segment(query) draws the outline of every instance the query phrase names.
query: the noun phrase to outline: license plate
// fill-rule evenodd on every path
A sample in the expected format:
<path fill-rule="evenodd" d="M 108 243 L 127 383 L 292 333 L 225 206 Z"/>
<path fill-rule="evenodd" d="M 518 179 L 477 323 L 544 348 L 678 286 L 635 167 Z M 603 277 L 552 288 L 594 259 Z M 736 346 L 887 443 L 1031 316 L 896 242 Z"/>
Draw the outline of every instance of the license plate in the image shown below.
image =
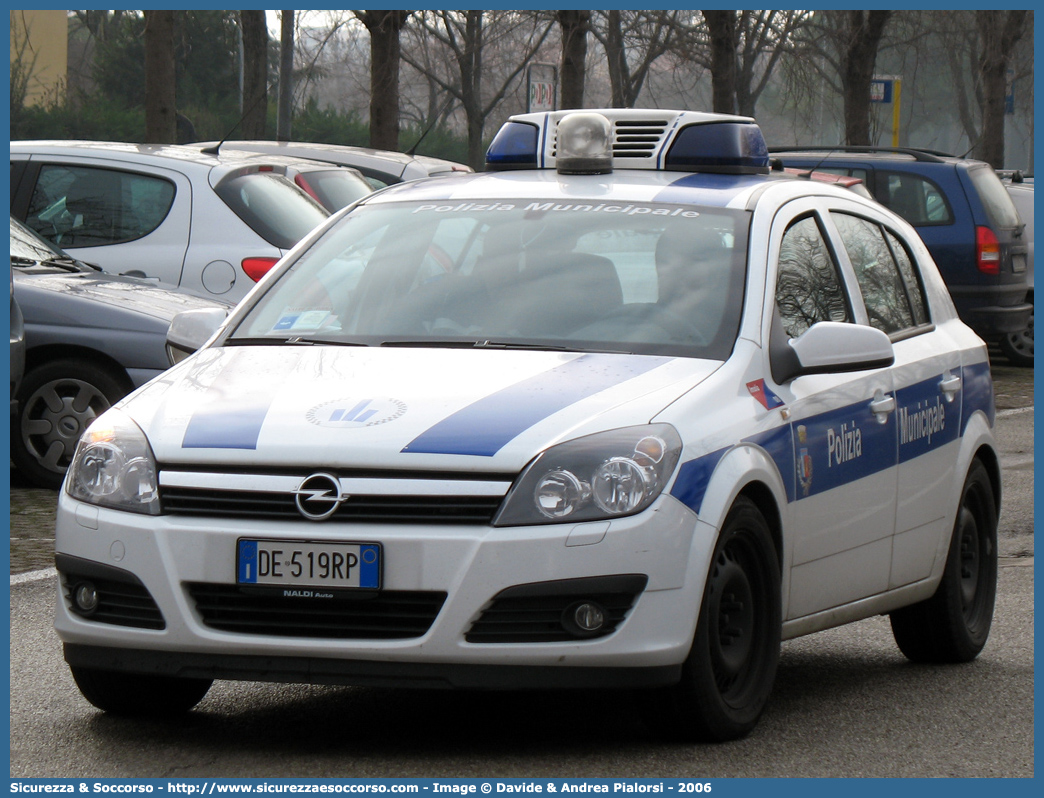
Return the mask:
<path fill-rule="evenodd" d="M 265 585 L 334 588 L 380 589 L 382 550 L 379 543 L 309 542 L 292 540 L 240 539 L 237 543 L 237 583 L 241 585 Z"/>
<path fill-rule="evenodd" d="M 1027 267 L 1027 260 L 1025 255 L 1012 255 L 1012 267 L 1013 273 L 1021 273 L 1026 271 Z"/>

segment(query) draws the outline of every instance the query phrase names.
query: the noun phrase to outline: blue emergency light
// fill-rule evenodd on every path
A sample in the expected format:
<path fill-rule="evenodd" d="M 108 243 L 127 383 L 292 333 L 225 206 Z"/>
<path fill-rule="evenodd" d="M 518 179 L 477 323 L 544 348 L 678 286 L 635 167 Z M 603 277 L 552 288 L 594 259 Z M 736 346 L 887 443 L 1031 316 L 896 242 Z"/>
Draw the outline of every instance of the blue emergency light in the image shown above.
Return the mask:
<path fill-rule="evenodd" d="M 625 109 L 600 109 L 593 111 L 563 111 L 512 116 L 501 128 L 487 151 L 486 164 L 490 171 L 551 168 L 565 174 L 599 174 L 622 168 L 741 174 L 767 174 L 770 170 L 768 148 L 760 129 L 752 118 L 684 111 Z"/>

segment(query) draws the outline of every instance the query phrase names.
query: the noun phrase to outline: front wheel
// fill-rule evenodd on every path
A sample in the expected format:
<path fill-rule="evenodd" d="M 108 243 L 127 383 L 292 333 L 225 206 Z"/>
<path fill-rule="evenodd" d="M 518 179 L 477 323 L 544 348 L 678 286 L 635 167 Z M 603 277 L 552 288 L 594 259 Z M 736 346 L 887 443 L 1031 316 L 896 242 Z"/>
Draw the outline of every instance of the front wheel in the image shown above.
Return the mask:
<path fill-rule="evenodd" d="M 184 713 L 196 706 L 204 697 L 212 684 L 211 679 L 185 678 L 117 672 L 71 666 L 72 675 L 83 696 L 95 707 L 111 714 L 131 716 L 166 716 Z"/>
<path fill-rule="evenodd" d="M 131 386 L 126 376 L 87 360 L 62 359 L 45 363 L 32 369 L 24 376 L 19 392 L 19 411 L 11 432 L 11 458 L 21 474 L 34 484 L 41 487 L 59 488 L 69 466 L 80 436 L 93 420 L 127 393 Z"/>
<path fill-rule="evenodd" d="M 757 505 L 741 496 L 728 514 L 715 547 L 691 650 L 684 664 L 681 683 L 660 693 L 651 707 L 656 714 L 652 722 L 674 736 L 706 742 L 722 742 L 744 737 L 756 726 L 772 688 L 778 664 L 781 635 L 781 596 L 779 563 L 769 527 Z"/>
<path fill-rule="evenodd" d="M 997 511 L 992 484 L 983 464 L 976 459 L 969 470 L 962 493 L 942 580 L 931 598 L 891 613 L 891 624 L 895 640 L 905 656 L 916 662 L 951 663 L 972 661 L 985 645 L 991 626 L 997 586 Z"/>

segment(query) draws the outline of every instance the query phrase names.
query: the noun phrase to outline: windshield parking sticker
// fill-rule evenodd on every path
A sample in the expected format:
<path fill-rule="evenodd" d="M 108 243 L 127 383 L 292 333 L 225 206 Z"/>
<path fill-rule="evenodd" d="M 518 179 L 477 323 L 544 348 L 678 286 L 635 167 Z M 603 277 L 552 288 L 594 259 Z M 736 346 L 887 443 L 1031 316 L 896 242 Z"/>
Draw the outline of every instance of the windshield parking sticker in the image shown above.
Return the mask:
<path fill-rule="evenodd" d="M 349 428 L 371 427 L 393 421 L 404 415 L 407 409 L 406 403 L 396 399 L 386 398 L 346 399 L 325 402 L 308 410 L 306 417 L 309 422 L 318 426 L 344 429 Z"/>
<path fill-rule="evenodd" d="M 291 312 L 283 314 L 272 328 L 272 331 L 299 330 L 314 330 L 319 328 L 331 314 L 329 310 L 309 310 L 311 311 Z"/>

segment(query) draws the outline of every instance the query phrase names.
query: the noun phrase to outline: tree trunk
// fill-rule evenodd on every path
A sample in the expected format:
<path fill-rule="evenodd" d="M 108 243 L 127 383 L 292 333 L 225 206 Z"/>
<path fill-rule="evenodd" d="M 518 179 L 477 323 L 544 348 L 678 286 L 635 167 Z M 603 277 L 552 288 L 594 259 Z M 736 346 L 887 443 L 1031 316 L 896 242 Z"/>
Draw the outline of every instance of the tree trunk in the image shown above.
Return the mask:
<path fill-rule="evenodd" d="M 172 144 L 176 142 L 176 89 L 174 47 L 174 11 L 145 11 L 145 32 L 144 36 L 145 56 L 145 124 L 146 143 Z"/>
<path fill-rule="evenodd" d="M 586 71 L 587 41 L 592 12 L 583 10 L 564 10 L 556 12 L 556 18 L 562 31 L 562 51 L 560 77 L 560 109 L 576 109 L 583 108 Z"/>
<path fill-rule="evenodd" d="M 243 101 L 243 118 L 241 126 L 243 139 L 265 139 L 268 106 L 267 95 L 267 54 L 268 34 L 264 11 L 244 10 L 239 12 L 243 39 L 244 56 Z"/>
<path fill-rule="evenodd" d="M 735 114 L 737 110 L 736 74 L 738 41 L 735 12 L 730 10 L 702 11 L 710 35 L 713 111 L 717 113 Z"/>
<path fill-rule="evenodd" d="M 976 156 L 998 169 L 1004 168 L 1005 96 L 1007 92 L 1007 72 L 1011 53 L 1016 43 L 1024 33 L 1027 10 L 999 11 L 979 11 L 975 12 L 980 35 L 979 73 L 982 90 L 982 139 L 975 148 Z"/>
<path fill-rule="evenodd" d="M 611 89 L 611 95 L 610 106 L 616 108 L 627 107 L 626 100 L 626 89 L 629 82 L 629 78 L 626 61 L 622 25 L 622 18 L 620 10 L 608 10 L 607 16 L 605 48 Z"/>
<path fill-rule="evenodd" d="M 281 10 L 280 66 L 279 71 L 279 85 L 277 105 L 277 141 L 289 141 L 291 137 L 294 45 L 294 30 L 295 12 L 291 10 Z"/>
<path fill-rule="evenodd" d="M 877 53 L 885 26 L 893 12 L 889 11 L 847 11 L 847 41 L 841 48 L 841 74 L 844 92 L 845 144 L 870 146 L 870 98 L 871 84 L 874 73 Z"/>
<path fill-rule="evenodd" d="M 370 121 L 370 146 L 378 149 L 399 150 L 399 89 L 400 33 L 411 12 L 402 10 L 368 10 L 355 13 L 368 30 L 370 38 L 371 72 Z"/>

